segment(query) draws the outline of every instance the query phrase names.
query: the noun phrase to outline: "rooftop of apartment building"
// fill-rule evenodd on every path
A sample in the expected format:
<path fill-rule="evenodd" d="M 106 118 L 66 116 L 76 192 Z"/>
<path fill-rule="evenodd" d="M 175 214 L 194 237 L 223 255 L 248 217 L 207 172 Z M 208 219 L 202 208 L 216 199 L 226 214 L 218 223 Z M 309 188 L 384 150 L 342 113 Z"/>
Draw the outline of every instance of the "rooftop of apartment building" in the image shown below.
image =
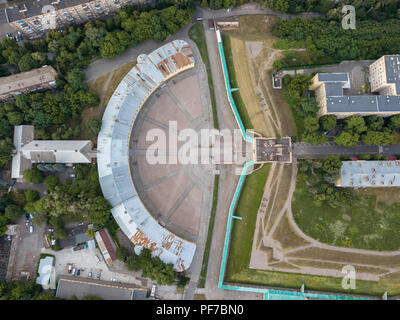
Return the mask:
<path fill-rule="evenodd" d="M 340 178 L 337 182 L 336 185 L 340 187 L 364 188 L 365 187 L 396 187 L 400 186 L 400 161 L 397 160 L 393 161 L 369 161 L 359 160 L 357 161 L 343 161 L 340 173 Z"/>
<path fill-rule="evenodd" d="M 54 10 L 58 10 L 90 2 L 95 0 L 26 0 L 25 2 L 8 8 L 6 10 L 7 15 L 10 22 L 12 22 L 23 19 L 40 15 Z"/>
<path fill-rule="evenodd" d="M 387 83 L 394 83 L 396 88 L 396 93 L 400 95 L 400 55 L 388 55 L 384 57 L 386 58 L 385 59 L 386 79 Z"/>
<path fill-rule="evenodd" d="M 24 72 L 23 72 L 5 77 L 0 77 L 0 95 L 4 95 L 9 93 L 16 92 L 26 89 L 30 87 L 36 86 L 48 83 L 56 80 L 57 72 L 53 67 L 49 66 L 43 66 L 43 67 Z"/>

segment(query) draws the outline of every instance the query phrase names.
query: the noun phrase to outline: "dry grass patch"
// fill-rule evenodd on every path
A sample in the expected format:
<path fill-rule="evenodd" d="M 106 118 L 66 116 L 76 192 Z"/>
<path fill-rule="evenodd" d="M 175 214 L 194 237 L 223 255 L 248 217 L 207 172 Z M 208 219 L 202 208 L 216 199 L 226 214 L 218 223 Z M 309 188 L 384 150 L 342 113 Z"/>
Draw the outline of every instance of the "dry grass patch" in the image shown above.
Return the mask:
<path fill-rule="evenodd" d="M 363 264 L 392 268 L 400 268 L 400 255 L 390 256 L 386 256 L 370 255 L 348 252 L 337 250 L 333 250 L 323 249 L 314 247 L 312 248 L 308 248 L 287 254 L 288 257 L 293 257 L 313 259 L 334 261 L 346 263 Z"/>
<path fill-rule="evenodd" d="M 249 115 L 255 131 L 265 136 L 274 136 L 274 132 L 271 128 L 267 128 L 266 121 L 259 99 L 254 90 L 253 84 L 249 70 L 248 61 L 246 53 L 245 42 L 237 38 L 231 37 L 231 45 L 234 64 L 235 71 L 237 75 L 237 78 L 240 94 L 246 106 L 247 111 Z"/>
<path fill-rule="evenodd" d="M 286 214 L 281 220 L 278 226 L 272 236 L 272 238 L 280 242 L 282 250 L 287 250 L 303 246 L 310 244 L 297 234 L 292 228 L 289 222 Z"/>
<path fill-rule="evenodd" d="M 306 260 L 290 259 L 290 262 L 296 265 L 301 266 L 308 267 L 325 269 L 338 270 L 342 270 L 343 267 L 347 265 L 348 264 L 343 263 L 343 264 L 333 262 L 309 260 Z M 388 272 L 388 270 L 387 269 L 377 268 L 365 266 L 354 265 L 356 272 L 365 273 L 369 273 L 375 275 L 379 275 Z"/>

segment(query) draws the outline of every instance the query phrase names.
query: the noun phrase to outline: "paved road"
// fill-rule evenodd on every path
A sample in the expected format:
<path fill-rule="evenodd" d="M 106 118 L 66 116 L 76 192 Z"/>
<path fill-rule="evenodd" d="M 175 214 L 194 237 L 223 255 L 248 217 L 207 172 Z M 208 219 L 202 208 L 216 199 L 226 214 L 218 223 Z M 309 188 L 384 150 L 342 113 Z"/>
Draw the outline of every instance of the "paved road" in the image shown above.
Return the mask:
<path fill-rule="evenodd" d="M 367 145 L 359 143 L 357 146 L 351 147 L 345 147 L 336 145 L 334 142 L 330 142 L 320 145 L 312 145 L 302 142 L 298 143 L 293 143 L 293 156 L 297 158 L 312 158 L 325 157 L 328 155 L 332 154 L 340 156 L 356 156 L 362 154 L 376 154 L 380 153 L 384 156 L 396 155 L 400 155 L 400 142 L 399 144 L 382 147 L 374 145 Z"/>
<path fill-rule="evenodd" d="M 236 292 L 218 289 L 218 282 L 224 242 L 230 203 L 240 176 L 235 175 L 234 167 L 230 165 L 220 167 L 220 174 L 217 210 L 210 251 L 210 259 L 209 259 L 205 290 L 201 290 L 206 294 L 207 299 L 253 299 L 260 298 L 260 295 L 252 293 Z M 225 85 L 221 65 L 215 32 L 208 29 L 207 21 L 203 21 L 209 57 L 216 100 L 218 117 L 220 129 L 229 128 L 238 128 L 226 96 Z"/>
<path fill-rule="evenodd" d="M 319 18 L 324 16 L 324 14 L 318 13 L 313 13 L 287 14 L 282 13 L 268 9 L 260 7 L 260 5 L 256 3 L 249 3 L 233 9 L 228 13 L 226 9 L 216 10 L 212 10 L 208 8 L 203 8 L 198 6 L 194 15 L 194 18 L 219 18 L 236 16 L 247 15 L 271 15 L 276 16 L 282 19 L 304 18 L 309 19 L 315 18 Z"/>

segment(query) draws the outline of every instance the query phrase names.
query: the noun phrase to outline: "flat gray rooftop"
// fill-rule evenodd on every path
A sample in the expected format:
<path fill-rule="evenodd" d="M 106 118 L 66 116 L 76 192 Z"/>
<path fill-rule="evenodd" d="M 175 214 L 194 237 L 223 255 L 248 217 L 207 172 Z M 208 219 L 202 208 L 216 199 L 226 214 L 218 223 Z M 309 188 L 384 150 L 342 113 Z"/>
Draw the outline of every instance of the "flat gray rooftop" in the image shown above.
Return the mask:
<path fill-rule="evenodd" d="M 348 74 L 346 73 L 318 73 L 318 80 L 321 82 L 345 82 L 349 81 Z"/>
<path fill-rule="evenodd" d="M 361 160 L 357 161 L 343 161 L 340 173 L 340 179 L 337 184 L 337 186 L 358 188 L 363 187 L 396 187 L 400 186 L 400 161 L 397 160 L 393 161 L 366 161 Z"/>
<path fill-rule="evenodd" d="M 59 280 L 56 294 L 57 298 L 66 299 L 71 299 L 72 296 L 76 296 L 78 299 L 82 299 L 88 296 L 96 296 L 106 300 L 142 300 L 146 298 L 147 293 L 147 289 L 138 289 L 131 285 L 118 283 L 87 279 L 84 279 L 80 277 L 61 276 Z"/>
<path fill-rule="evenodd" d="M 387 81 L 389 83 L 394 83 L 396 87 L 396 93 L 399 94 L 400 92 L 400 77 L 399 79 L 400 71 L 400 56 L 396 55 L 392 55 L 390 56 L 386 56 L 385 59 L 385 65 Z"/>

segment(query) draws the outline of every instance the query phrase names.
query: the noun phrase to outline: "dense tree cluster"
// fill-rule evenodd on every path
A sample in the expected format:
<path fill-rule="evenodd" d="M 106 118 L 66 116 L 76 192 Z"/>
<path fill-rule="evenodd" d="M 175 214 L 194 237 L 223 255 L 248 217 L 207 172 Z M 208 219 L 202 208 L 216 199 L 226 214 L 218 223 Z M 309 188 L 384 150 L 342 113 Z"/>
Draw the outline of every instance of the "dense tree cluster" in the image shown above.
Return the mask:
<path fill-rule="evenodd" d="M 87 165 L 75 165 L 76 177 L 75 181 L 68 181 L 66 185 L 60 185 L 57 175 L 49 175 L 43 180 L 48 189 L 48 194 L 33 203 L 33 208 L 38 218 L 34 221 L 39 224 L 46 222 L 56 228 L 60 229 L 58 238 L 64 237 L 63 226 L 63 220 L 68 217 L 73 217 L 88 221 L 94 224 L 96 228 L 101 228 L 106 226 L 111 223 L 111 216 L 110 212 L 111 206 L 107 200 L 102 195 L 98 179 L 97 167 L 93 164 Z"/>
<path fill-rule="evenodd" d="M 298 18 L 290 20 L 281 20 L 274 30 L 274 34 L 280 38 L 298 42 L 308 51 L 313 59 L 312 63 L 317 63 L 320 58 L 328 58 L 333 62 L 339 62 L 343 60 L 352 60 L 375 59 L 380 57 L 385 54 L 390 54 L 400 51 L 400 20 L 393 19 L 380 22 L 371 20 L 362 21 L 357 23 L 357 29 L 343 29 L 340 22 L 329 22 L 325 20 L 311 20 Z"/>
<path fill-rule="evenodd" d="M 299 170 L 300 174 L 300 179 L 306 180 L 310 187 L 313 197 L 314 203 L 317 205 L 321 205 L 325 203 L 334 208 L 344 205 L 351 199 L 351 194 L 346 189 L 340 188 L 336 188 L 334 185 L 339 177 L 340 169 L 342 164 L 339 158 L 330 154 L 327 159 L 321 159 L 305 160 L 300 162 Z"/>
<path fill-rule="evenodd" d="M 32 202 L 37 200 L 39 196 L 36 191 L 32 190 L 19 191 L 18 193 L 8 192 L 7 187 L 0 186 L 0 237 L 3 236 L 7 229 L 6 225 L 17 219 L 21 217 L 24 211 L 23 209 L 25 205 Z"/>
<path fill-rule="evenodd" d="M 49 291 L 44 291 L 41 285 L 35 284 L 35 281 L 22 281 L 16 280 L 7 282 L 3 280 L 0 280 L 0 300 L 55 300 L 56 298 L 53 292 Z"/>
<path fill-rule="evenodd" d="M 391 18 L 400 18 L 400 3 L 396 0 L 370 0 L 366 1 L 352 0 L 338 0 L 334 1 L 330 0 L 266 0 L 262 2 L 264 6 L 280 12 L 291 13 L 309 12 L 311 11 L 325 13 L 329 19 L 335 19 L 337 20 L 341 18 L 341 8 L 345 5 L 351 5 L 355 6 L 357 19 L 362 19 L 362 20 L 370 18 L 381 20 Z"/>
<path fill-rule="evenodd" d="M 126 249 L 120 248 L 117 253 L 119 259 L 125 262 L 127 269 L 133 271 L 137 271 L 142 270 L 142 276 L 147 277 L 151 279 L 156 281 L 160 285 L 170 285 L 177 279 L 178 275 L 173 269 L 173 264 L 166 264 L 158 257 L 152 257 L 149 249 L 143 248 L 140 255 L 132 254 L 134 255 L 128 255 Z"/>

